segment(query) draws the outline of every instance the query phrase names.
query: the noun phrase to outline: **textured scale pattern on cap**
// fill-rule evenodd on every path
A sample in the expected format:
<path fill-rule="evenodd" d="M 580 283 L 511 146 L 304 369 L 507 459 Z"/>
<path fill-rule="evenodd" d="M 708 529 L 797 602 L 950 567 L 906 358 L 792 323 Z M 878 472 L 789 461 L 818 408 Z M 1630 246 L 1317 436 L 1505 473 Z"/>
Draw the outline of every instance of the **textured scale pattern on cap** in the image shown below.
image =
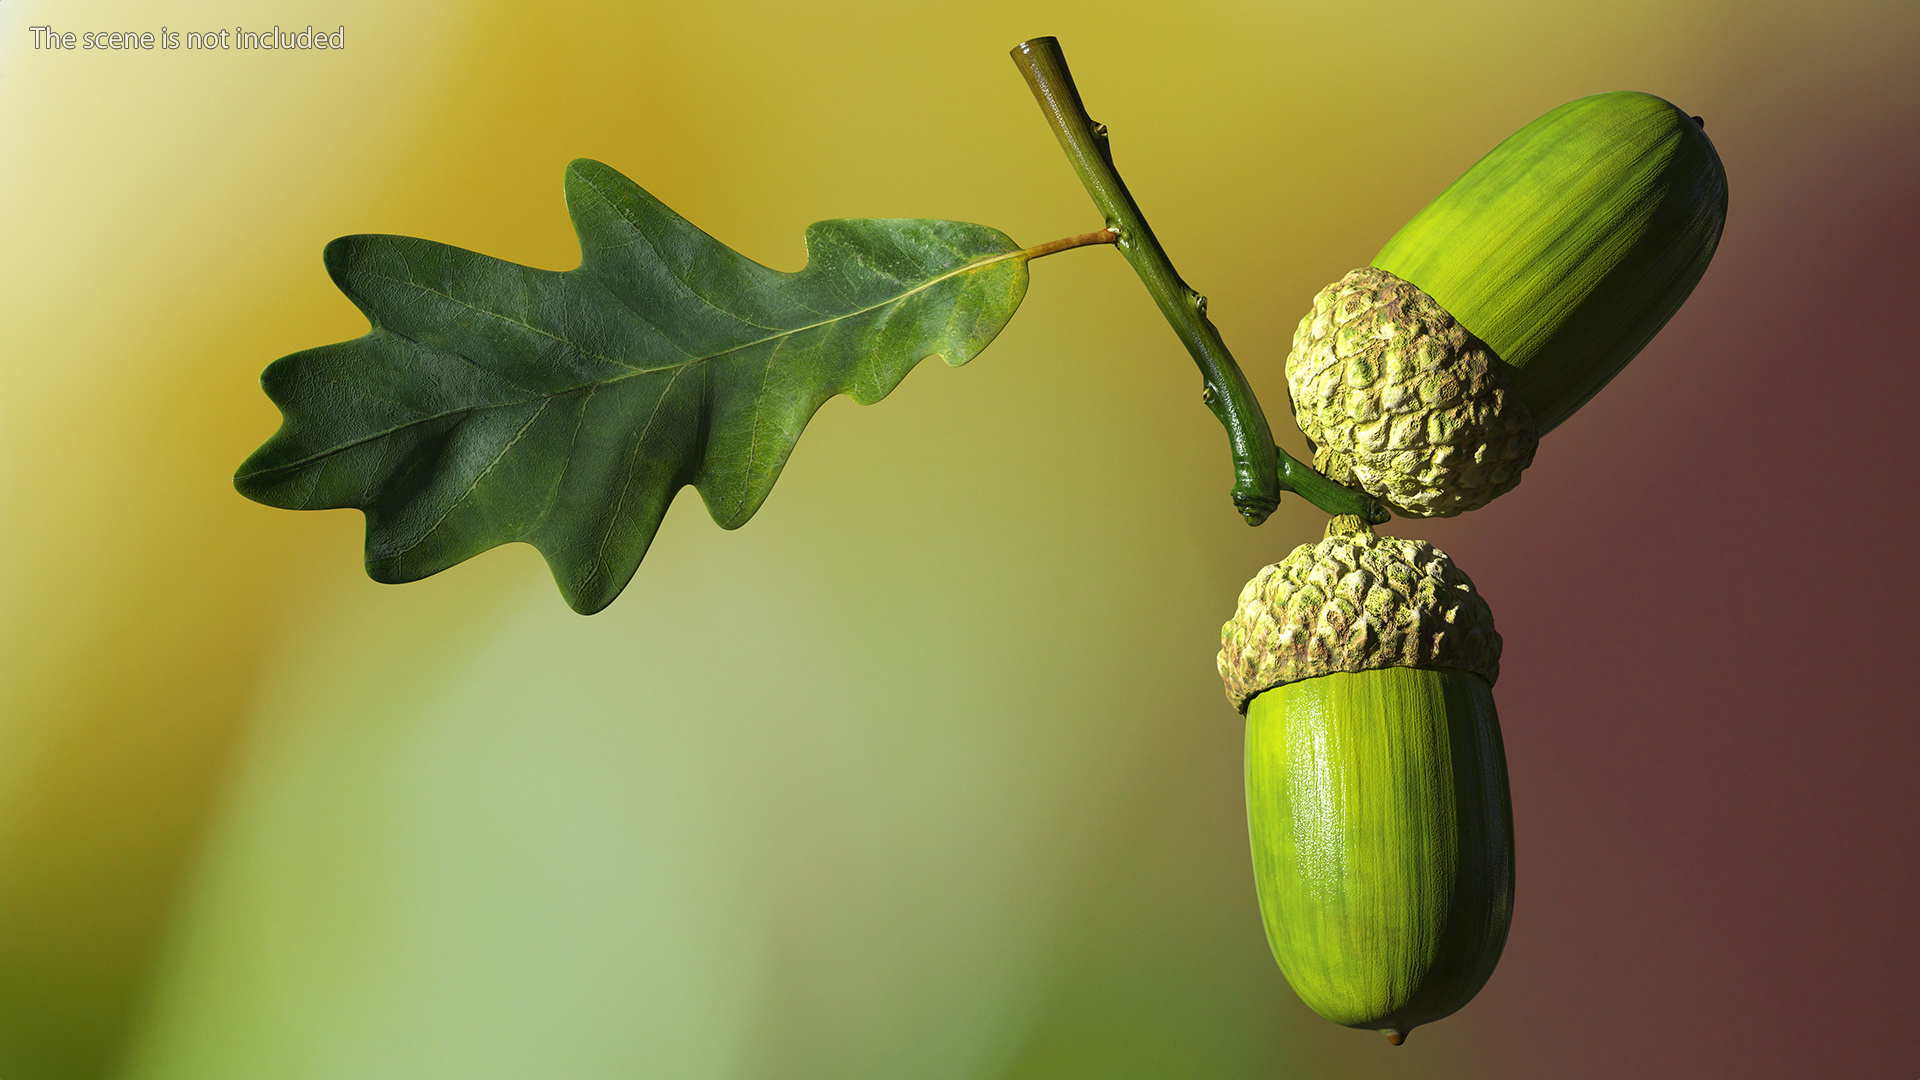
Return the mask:
<path fill-rule="evenodd" d="M 1317 449 L 1316 466 L 1333 479 L 1362 488 L 1410 517 L 1446 517 L 1477 508 L 1515 486 L 1534 455 L 1538 437 L 1528 408 L 1509 383 L 1496 356 L 1423 290 L 1384 270 L 1364 266 L 1321 291 L 1296 331 L 1285 369 L 1296 421 Z"/>
<path fill-rule="evenodd" d="M 1235 615 L 1223 627 L 1218 665 L 1229 700 L 1243 713 L 1253 697 L 1272 687 L 1336 672 L 1353 672 L 1390 667 L 1455 668 L 1476 672 L 1492 683 L 1497 677 L 1501 644 L 1489 609 L 1468 578 L 1445 553 L 1423 541 L 1377 536 L 1360 529 L 1338 534 L 1339 518 L 1325 540 L 1299 546 L 1281 562 L 1265 567 L 1243 588 Z"/>

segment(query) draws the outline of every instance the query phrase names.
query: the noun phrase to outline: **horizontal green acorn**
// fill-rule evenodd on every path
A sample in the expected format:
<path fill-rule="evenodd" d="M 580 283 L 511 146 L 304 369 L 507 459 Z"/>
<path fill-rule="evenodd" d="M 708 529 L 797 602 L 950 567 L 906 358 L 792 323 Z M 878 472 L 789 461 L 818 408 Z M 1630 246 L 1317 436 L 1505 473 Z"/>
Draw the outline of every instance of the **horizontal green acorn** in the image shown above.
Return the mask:
<path fill-rule="evenodd" d="M 1530 123 L 1479 161 L 1390 239 L 1371 264 L 1323 290 L 1296 333 L 1286 368 L 1296 419 L 1316 449 L 1316 463 L 1334 479 L 1359 486 L 1411 516 L 1450 516 L 1482 505 L 1518 484 L 1540 437 L 1571 415 L 1632 359 L 1676 312 L 1703 275 L 1721 236 L 1728 195 L 1724 168 L 1701 123 L 1666 101 L 1644 93 L 1614 92 L 1571 101 Z"/>
<path fill-rule="evenodd" d="M 1262 570 L 1243 591 L 1235 617 L 1223 627 L 1220 667 L 1230 700 L 1247 715 L 1246 774 L 1249 826 L 1260 906 L 1272 952 L 1296 993 L 1321 1016 L 1345 1026 L 1380 1031 L 1397 1045 L 1415 1026 L 1439 1020 L 1465 1005 L 1489 979 L 1505 943 L 1514 890 L 1513 835 L 1504 757 L 1490 686 L 1497 676 L 1500 642 L 1485 604 L 1447 556 L 1424 542 L 1373 536 L 1353 519 L 1336 519 L 1326 539 Z"/>

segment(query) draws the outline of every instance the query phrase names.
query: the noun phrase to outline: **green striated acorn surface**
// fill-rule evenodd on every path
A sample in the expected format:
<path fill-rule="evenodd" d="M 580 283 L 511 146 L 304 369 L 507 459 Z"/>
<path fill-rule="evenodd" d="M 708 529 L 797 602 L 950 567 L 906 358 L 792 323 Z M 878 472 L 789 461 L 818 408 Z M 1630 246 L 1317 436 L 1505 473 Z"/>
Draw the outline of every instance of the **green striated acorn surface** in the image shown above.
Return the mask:
<path fill-rule="evenodd" d="M 1409 516 L 1448 516 L 1479 507 L 1518 483 L 1536 440 L 1571 415 L 1632 359 L 1677 311 L 1705 272 L 1723 229 L 1727 200 L 1725 169 L 1700 123 L 1663 99 L 1634 91 L 1586 97 L 1554 109 L 1503 141 L 1404 226 L 1365 267 L 1322 291 L 1298 331 L 1286 368 L 1297 421 L 1315 445 L 1316 460 L 1332 478 L 1359 486 Z"/>
<path fill-rule="evenodd" d="M 1536 119 L 1494 148 L 1394 235 L 1371 262 L 1427 292 L 1499 356 L 1543 435 L 1571 415 L 1636 356 L 1682 305 L 1706 271 L 1724 229 L 1728 192 L 1725 169 L 1701 121 L 1651 93 L 1617 91 L 1576 99 Z"/>
<path fill-rule="evenodd" d="M 1500 641 L 1485 603 L 1446 554 L 1421 541 L 1373 536 L 1351 519 L 1335 519 L 1325 540 L 1299 548 L 1249 581 L 1233 619 L 1223 627 L 1219 664 L 1229 699 L 1247 715 L 1246 771 L 1249 829 L 1259 902 L 1272 954 L 1305 1004 L 1336 1024 L 1381 1032 L 1396 1045 L 1416 1026 L 1442 1019 L 1470 1001 L 1494 971 L 1510 925 L 1514 886 L 1513 836 L 1504 755 L 1490 687 L 1498 672 Z"/>
<path fill-rule="evenodd" d="M 1262 917 L 1274 957 L 1299 998 L 1319 1015 L 1341 1025 L 1380 1032 L 1397 1045 L 1414 1027 L 1443 1019 L 1468 1003 L 1488 981 L 1499 959 L 1511 920 L 1514 889 L 1511 814 L 1503 751 L 1490 687 L 1479 675 L 1455 669 L 1393 668 L 1321 676 L 1269 690 L 1253 700 L 1247 714 L 1246 769 L 1249 831 Z"/>

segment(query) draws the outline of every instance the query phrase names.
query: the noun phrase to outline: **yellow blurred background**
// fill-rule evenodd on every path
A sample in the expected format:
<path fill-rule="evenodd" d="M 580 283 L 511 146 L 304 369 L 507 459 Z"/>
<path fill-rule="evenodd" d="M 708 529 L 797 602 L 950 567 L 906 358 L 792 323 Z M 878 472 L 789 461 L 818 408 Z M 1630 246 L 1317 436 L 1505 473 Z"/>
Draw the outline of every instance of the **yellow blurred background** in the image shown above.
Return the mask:
<path fill-rule="evenodd" d="M 1640 2 L 1567 4 L 985 3 L 262 3 L 9 1 L 0 11 L 0 282 L 9 331 L 0 373 L 0 1075 L 7 1080 L 373 1080 L 377 1078 L 1374 1076 L 1406 1065 L 1299 1008 L 1266 955 L 1246 866 L 1236 722 L 1211 670 L 1218 626 L 1246 577 L 1319 528 L 1301 502 L 1249 531 L 1227 503 L 1228 461 L 1190 365 L 1121 260 L 1098 248 L 1037 263 L 1026 305 L 999 341 L 965 370 L 926 364 L 883 404 L 823 408 L 760 515 L 727 534 L 684 492 L 631 588 L 602 616 L 570 614 L 531 548 L 500 549 L 416 586 L 380 587 L 359 570 L 359 515 L 271 511 L 233 493 L 231 471 L 278 423 L 256 380 L 271 359 L 366 328 L 321 271 L 320 247 L 343 232 L 405 232 L 556 270 L 578 261 L 559 188 L 569 158 L 603 159 L 751 258 L 793 270 L 807 222 L 845 216 L 956 218 L 994 225 L 1027 245 L 1099 225 L 1005 53 L 1024 37 L 1058 35 L 1130 182 L 1184 274 L 1199 287 L 1296 454 L 1278 362 L 1312 291 L 1353 266 L 1488 147 L 1545 109 L 1592 91 L 1644 88 L 1706 115 L 1733 177 L 1727 258 L 1765 259 L 1736 232 L 1770 192 L 1754 159 L 1785 162 L 1861 103 L 1913 94 L 1914 6 Z M 27 31 L 312 25 L 346 29 L 342 53 L 97 53 L 33 50 Z M 1473 1075 L 1510 1024 L 1497 980 L 1482 1003 L 1419 1037 L 1430 1073 Z"/>

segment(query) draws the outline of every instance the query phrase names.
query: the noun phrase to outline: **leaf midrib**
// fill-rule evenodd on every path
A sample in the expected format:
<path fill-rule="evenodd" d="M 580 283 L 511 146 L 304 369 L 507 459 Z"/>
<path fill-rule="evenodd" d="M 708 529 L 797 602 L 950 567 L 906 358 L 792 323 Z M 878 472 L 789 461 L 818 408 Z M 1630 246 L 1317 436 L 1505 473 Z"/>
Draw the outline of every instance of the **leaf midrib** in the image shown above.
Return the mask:
<path fill-rule="evenodd" d="M 412 427 L 450 417 L 541 402 L 548 402 L 585 390 L 595 390 L 641 376 L 672 372 L 719 359 L 740 351 L 838 323 L 894 305 L 950 279 L 1012 259 L 1026 258 L 1027 250 L 1014 250 L 967 262 L 907 290 L 872 305 L 744 343 L 704 356 L 696 357 L 674 364 L 645 369 L 599 354 L 570 339 L 561 337 L 509 316 L 477 306 L 429 286 L 373 273 L 372 278 L 436 296 L 463 308 L 520 327 L 570 347 L 591 358 L 628 369 L 627 373 L 525 398 L 458 408 L 420 417 L 265 469 L 237 474 L 239 479 L 253 479 L 303 467 L 322 459 L 389 436 Z M 446 350 L 477 367 L 478 362 L 456 351 Z M 374 320 L 373 328 L 404 336 Z M 579 274 L 578 269 L 561 274 Z"/>

